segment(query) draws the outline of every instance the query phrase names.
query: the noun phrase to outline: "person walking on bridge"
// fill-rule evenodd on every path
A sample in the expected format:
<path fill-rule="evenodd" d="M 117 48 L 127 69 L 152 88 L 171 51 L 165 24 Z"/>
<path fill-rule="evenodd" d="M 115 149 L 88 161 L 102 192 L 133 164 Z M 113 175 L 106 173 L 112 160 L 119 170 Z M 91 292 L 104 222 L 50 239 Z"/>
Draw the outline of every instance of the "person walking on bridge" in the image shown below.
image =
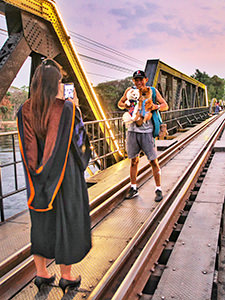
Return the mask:
<path fill-rule="evenodd" d="M 130 199 L 138 195 L 138 190 L 136 182 L 137 174 L 138 170 L 139 156 L 140 151 L 143 150 L 149 161 L 151 166 L 152 166 L 153 174 L 156 186 L 155 193 L 155 201 L 160 202 L 163 198 L 161 184 L 161 172 L 157 156 L 153 134 L 153 124 L 151 119 L 139 126 L 135 123 L 137 122 L 133 122 L 128 126 L 127 145 L 127 150 L 128 158 L 131 159 L 130 170 L 130 175 L 131 187 L 126 196 L 126 199 Z M 135 85 L 133 88 L 139 89 L 139 90 L 145 88 L 148 81 L 148 79 L 144 71 L 138 70 L 133 73 L 133 81 Z M 155 88 L 156 98 L 156 102 L 159 104 L 153 104 L 152 109 L 153 110 L 165 111 L 168 110 L 168 106 L 166 102 L 162 97 L 158 90 Z M 129 109 L 130 105 L 130 101 L 128 101 L 127 96 L 128 92 L 132 87 L 126 89 L 124 94 L 117 104 L 120 109 Z"/>
<path fill-rule="evenodd" d="M 31 250 L 37 271 L 37 276 L 34 282 L 39 290 L 43 284 L 52 284 L 55 280 L 55 276 L 50 275 L 46 267 L 46 259 L 55 259 L 56 264 L 60 264 L 61 276 L 59 284 L 64 293 L 67 288 L 75 288 L 79 287 L 81 280 L 80 276 L 73 277 L 71 273 L 71 265 L 82 260 L 91 248 L 91 239 L 89 209 L 89 203 L 86 183 L 84 177 L 84 171 L 87 167 L 91 152 L 88 138 L 84 128 L 80 111 L 72 101 L 64 100 L 59 97 L 61 85 L 61 68 L 54 60 L 46 59 L 37 68 L 32 79 L 30 97 L 20 108 L 17 115 L 19 142 L 21 154 L 25 172 L 29 210 L 31 219 Z"/>

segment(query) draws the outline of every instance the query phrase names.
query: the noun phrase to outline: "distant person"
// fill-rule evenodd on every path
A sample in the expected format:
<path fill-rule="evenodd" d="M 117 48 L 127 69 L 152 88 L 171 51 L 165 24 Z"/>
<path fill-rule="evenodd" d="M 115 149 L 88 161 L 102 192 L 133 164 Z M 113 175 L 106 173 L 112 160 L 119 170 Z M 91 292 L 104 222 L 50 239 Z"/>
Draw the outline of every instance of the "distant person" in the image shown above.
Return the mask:
<path fill-rule="evenodd" d="M 84 172 L 90 158 L 90 145 L 85 131 L 80 112 L 73 102 L 59 98 L 61 87 L 61 74 L 60 67 L 54 60 L 46 59 L 37 68 L 32 79 L 30 97 L 18 111 L 18 128 L 21 153 L 25 171 L 29 209 L 31 220 L 31 250 L 37 271 L 37 276 L 34 282 L 39 290 L 43 284 L 53 284 L 56 275 L 50 275 L 46 267 L 46 259 L 55 259 L 56 264 L 60 264 L 61 277 L 59 285 L 65 293 L 66 288 L 78 288 L 81 282 L 81 276 L 73 277 L 71 273 L 71 265 L 82 260 L 91 248 L 91 239 L 89 209 L 89 203 L 86 183 L 84 177 Z"/>
<path fill-rule="evenodd" d="M 143 150 L 149 161 L 152 167 L 153 173 L 154 178 L 156 186 L 155 191 L 155 201 L 157 202 L 161 201 L 163 197 L 161 185 L 161 172 L 157 157 L 157 154 L 155 146 L 155 142 L 153 136 L 153 124 L 151 119 L 144 123 L 141 126 L 137 126 L 136 122 L 131 123 L 128 128 L 127 143 L 127 150 L 128 156 L 131 160 L 130 171 L 130 175 L 131 187 L 126 196 L 127 199 L 130 199 L 138 195 L 138 190 L 136 182 L 137 174 L 138 170 L 139 156 L 140 151 Z M 139 70 L 133 73 L 133 81 L 136 89 L 144 89 L 148 80 L 144 71 Z M 157 89 L 155 89 L 156 93 L 156 100 L 158 104 L 153 104 L 152 110 L 156 110 L 163 111 L 168 110 L 168 106 L 166 102 L 162 97 Z M 118 107 L 122 109 L 129 108 L 129 101 L 127 101 L 127 94 L 131 87 L 129 87 L 121 98 L 118 103 Z"/>
<path fill-rule="evenodd" d="M 219 103 L 219 102 L 218 100 L 215 104 L 215 114 L 218 114 L 219 113 L 221 109 Z"/>

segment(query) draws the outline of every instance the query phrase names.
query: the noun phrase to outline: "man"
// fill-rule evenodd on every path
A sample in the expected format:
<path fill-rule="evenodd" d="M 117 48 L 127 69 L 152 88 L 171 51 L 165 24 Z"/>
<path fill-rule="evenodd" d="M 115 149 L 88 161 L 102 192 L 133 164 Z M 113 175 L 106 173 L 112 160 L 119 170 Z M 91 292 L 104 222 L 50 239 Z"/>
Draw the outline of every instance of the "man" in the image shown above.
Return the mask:
<path fill-rule="evenodd" d="M 126 197 L 128 200 L 138 195 L 138 191 L 136 181 L 137 174 L 138 170 L 139 156 L 140 151 L 143 150 L 149 161 L 152 167 L 153 173 L 154 178 L 156 186 L 155 193 L 156 194 L 155 199 L 156 202 L 160 202 L 163 198 L 161 186 L 161 172 L 157 157 L 157 153 L 153 136 L 153 124 L 151 119 L 140 126 L 137 126 L 135 122 L 131 123 L 128 128 L 127 143 L 127 150 L 128 156 L 131 160 L 130 171 L 130 175 L 131 187 Z M 137 89 L 140 89 L 145 87 L 148 80 L 144 71 L 138 70 L 133 73 L 133 81 Z M 153 104 L 152 110 L 156 110 L 163 111 L 168 110 L 168 106 L 166 102 L 162 97 L 156 88 L 156 102 L 159 104 Z M 121 109 L 129 108 L 129 103 L 127 100 L 127 93 L 131 88 L 131 87 L 126 90 L 124 94 L 118 103 L 118 107 Z"/>

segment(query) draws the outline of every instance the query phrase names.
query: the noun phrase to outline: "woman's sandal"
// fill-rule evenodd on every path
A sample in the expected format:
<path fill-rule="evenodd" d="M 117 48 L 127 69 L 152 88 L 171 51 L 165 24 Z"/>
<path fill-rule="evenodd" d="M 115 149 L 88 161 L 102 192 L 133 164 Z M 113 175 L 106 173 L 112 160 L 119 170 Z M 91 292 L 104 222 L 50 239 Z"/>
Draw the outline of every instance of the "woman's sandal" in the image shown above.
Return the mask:
<path fill-rule="evenodd" d="M 50 284 L 54 283 L 56 276 L 56 275 L 51 276 L 53 277 L 47 278 L 46 278 L 38 276 L 36 277 L 34 283 L 38 288 L 39 292 L 41 288 L 41 287 L 43 284 L 48 285 L 52 285 Z"/>
<path fill-rule="evenodd" d="M 75 280 L 66 280 L 68 279 L 61 278 L 59 282 L 59 286 L 63 291 L 64 295 L 65 293 L 65 291 L 67 287 L 70 288 L 77 288 L 75 289 L 79 288 L 79 287 L 81 283 L 81 276 L 80 276 Z"/>

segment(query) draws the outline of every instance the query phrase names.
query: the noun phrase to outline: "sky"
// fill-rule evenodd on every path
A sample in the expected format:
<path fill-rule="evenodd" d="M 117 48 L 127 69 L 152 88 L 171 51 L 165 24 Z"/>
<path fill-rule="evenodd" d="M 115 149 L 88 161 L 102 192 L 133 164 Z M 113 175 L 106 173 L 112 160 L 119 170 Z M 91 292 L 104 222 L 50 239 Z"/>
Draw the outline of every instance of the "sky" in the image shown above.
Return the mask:
<path fill-rule="evenodd" d="M 132 75 L 132 72 L 138 69 L 144 69 L 148 59 L 159 59 L 174 68 L 188 75 L 193 75 L 196 69 L 204 71 L 211 76 L 216 75 L 225 79 L 225 61 L 224 57 L 225 41 L 224 35 L 225 31 L 225 1 L 217 0 L 164 0 L 152 1 L 116 0 L 112 1 L 106 0 L 55 0 L 56 3 L 77 50 L 81 54 L 80 58 L 91 82 L 95 85 L 103 81 L 115 79 L 121 79 Z M 17 87 L 28 83 L 28 71 L 30 63 L 29 59 L 14 82 Z M 104 67 L 84 59 L 84 55 L 96 58 L 118 66 L 123 69 L 119 70 Z M 98 47 L 96 47 L 95 42 L 100 43 L 138 60 L 128 59 Z M 1 28 L 4 28 L 2 17 L 0 21 Z M 90 43 L 86 38 L 96 41 Z"/>

